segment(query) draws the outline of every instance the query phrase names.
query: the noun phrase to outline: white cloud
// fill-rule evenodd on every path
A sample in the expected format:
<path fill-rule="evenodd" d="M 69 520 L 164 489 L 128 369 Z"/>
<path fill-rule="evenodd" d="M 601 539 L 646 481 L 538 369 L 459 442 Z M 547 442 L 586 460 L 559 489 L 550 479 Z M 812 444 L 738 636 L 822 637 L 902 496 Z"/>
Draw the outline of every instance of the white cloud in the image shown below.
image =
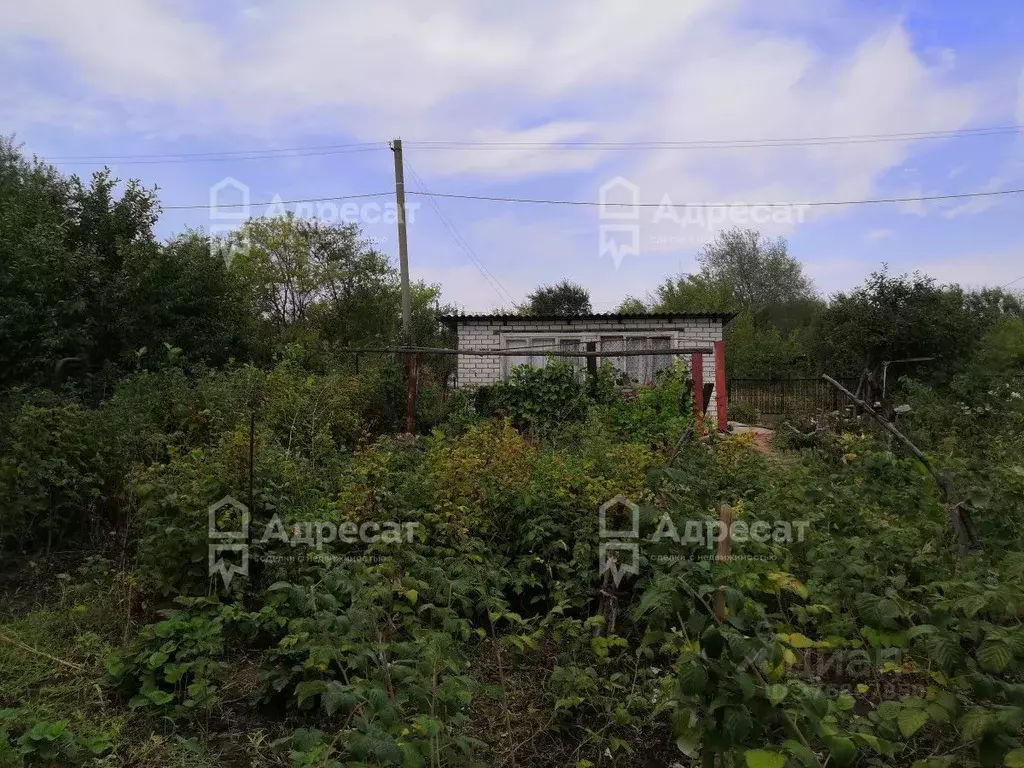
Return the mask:
<path fill-rule="evenodd" d="M 52 54 L 51 63 L 65 66 L 64 75 L 79 78 L 99 92 L 126 98 L 152 101 L 196 99 L 211 85 L 214 91 L 221 90 L 220 77 L 224 60 L 221 40 L 201 23 L 180 17 L 170 5 L 149 0 L 125 3 L 118 0 L 95 0 L 86 4 L 67 0 L 34 0 L 30 3 L 6 4 L 1 39 L 13 38 L 35 42 Z"/>
<path fill-rule="evenodd" d="M 997 205 L 1000 201 L 1000 196 L 992 196 L 971 198 L 960 204 L 943 212 L 944 217 L 951 219 L 966 215 L 973 215 L 989 209 Z M 1001 176 L 996 176 L 989 179 L 980 191 L 993 192 L 1006 188 L 1007 180 Z"/>
<path fill-rule="evenodd" d="M 978 288 L 1000 286 L 1020 276 L 1021 253 L 1019 247 L 1005 251 L 970 253 L 954 258 L 922 262 L 914 268 L 934 278 L 940 283 L 957 283 L 966 288 Z"/>
<path fill-rule="evenodd" d="M 867 10 L 852 0 L 807 3 L 783 0 L 767 8 L 752 0 L 653 0 L 641 7 L 621 0 L 524 0 L 514 5 L 447 0 L 426 4 L 381 0 L 375 3 L 245 2 L 211 5 L 154 0 L 36 0 L 8 7 L 0 37 L 6 78 L 0 85 L 0 115 L 14 131 L 29 125 L 68 127 L 82 133 L 124 130 L 165 139 L 195 136 L 221 145 L 258 136 L 278 146 L 312 143 L 308 136 L 339 136 L 337 143 L 403 136 L 406 142 L 448 140 L 525 142 L 593 140 L 611 142 L 810 137 L 954 129 L 989 120 L 997 106 L 1004 120 L 1008 101 L 990 98 L 987 84 L 965 78 L 952 55 L 922 56 L 901 20 Z M 595 199 L 601 182 L 619 175 L 638 183 L 646 200 L 790 202 L 873 197 L 884 187 L 918 195 L 928 187 L 895 174 L 920 147 L 911 141 L 779 148 L 600 151 L 517 149 L 406 152 L 413 166 L 436 191 L 452 189 L 468 175 L 465 191 L 502 194 L 489 184 L 535 182 L 525 196 Z M 626 261 L 618 271 L 597 258 L 597 219 L 591 210 L 557 220 L 539 208 L 525 206 L 463 228 L 467 238 L 517 298 L 533 288 L 533 279 L 558 279 L 557 266 L 518 282 L 522 253 L 545 253 L 581 268 L 580 282 L 596 281 L 595 300 L 611 303 L 626 293 L 646 293 L 651 274 Z M 646 244 L 641 259 L 670 271 L 715 234 L 716 226 L 680 230 L 677 240 Z M 499 302 L 488 283 L 459 255 L 458 267 L 442 267 L 445 287 L 466 304 Z M 907 204 L 905 213 L 961 215 L 951 205 Z M 855 208 L 814 208 L 807 220 L 851 215 Z M 789 234 L 796 224 L 778 221 L 761 227 L 769 234 Z M 1018 122 L 1024 123 L 1024 72 L 1015 104 Z"/>
<path fill-rule="evenodd" d="M 864 239 L 869 242 L 875 242 L 892 237 L 896 232 L 890 228 L 881 228 L 879 229 L 873 229 L 864 234 Z"/>
<path fill-rule="evenodd" d="M 1024 68 L 1022 68 L 1018 85 L 1018 97 L 1016 113 L 1017 124 L 1024 124 Z"/>

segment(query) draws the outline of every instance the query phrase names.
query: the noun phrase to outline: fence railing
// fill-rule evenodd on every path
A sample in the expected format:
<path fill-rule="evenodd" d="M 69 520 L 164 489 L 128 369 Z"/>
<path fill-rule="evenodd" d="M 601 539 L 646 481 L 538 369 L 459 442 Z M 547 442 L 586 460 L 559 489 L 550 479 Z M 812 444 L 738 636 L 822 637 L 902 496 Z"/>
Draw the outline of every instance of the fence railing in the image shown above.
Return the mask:
<path fill-rule="evenodd" d="M 837 410 L 847 404 L 843 395 L 821 378 L 796 378 L 776 379 L 730 378 L 727 383 L 727 397 L 729 406 L 741 406 L 752 409 L 762 414 L 787 414 Z M 858 378 L 838 378 L 837 380 L 851 390 L 856 389 Z"/>

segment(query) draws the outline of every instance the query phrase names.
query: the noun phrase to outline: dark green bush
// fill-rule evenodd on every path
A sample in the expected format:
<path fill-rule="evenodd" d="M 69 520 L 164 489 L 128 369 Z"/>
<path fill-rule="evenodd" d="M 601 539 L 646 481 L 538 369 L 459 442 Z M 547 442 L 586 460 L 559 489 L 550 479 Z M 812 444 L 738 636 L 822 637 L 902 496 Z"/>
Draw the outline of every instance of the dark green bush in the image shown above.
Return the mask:
<path fill-rule="evenodd" d="M 507 380 L 493 384 L 477 399 L 482 411 L 489 415 L 503 415 L 508 417 L 517 428 L 530 430 L 544 435 L 566 422 L 579 421 L 585 417 L 589 403 L 586 385 L 579 369 L 566 363 L 550 360 L 543 369 L 527 365 L 515 367 Z"/>

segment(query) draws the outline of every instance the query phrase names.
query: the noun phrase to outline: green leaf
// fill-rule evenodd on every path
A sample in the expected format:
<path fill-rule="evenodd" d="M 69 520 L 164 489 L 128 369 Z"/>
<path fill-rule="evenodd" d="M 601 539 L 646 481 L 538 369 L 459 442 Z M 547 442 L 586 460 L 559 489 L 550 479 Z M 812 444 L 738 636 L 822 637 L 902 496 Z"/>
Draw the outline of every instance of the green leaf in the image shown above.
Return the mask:
<path fill-rule="evenodd" d="M 996 720 L 1003 730 L 1012 733 L 1018 733 L 1024 723 L 1024 709 L 1017 707 L 1001 707 L 996 714 Z"/>
<path fill-rule="evenodd" d="M 723 727 L 726 733 L 734 743 L 743 741 L 749 734 L 753 726 L 753 722 L 750 714 L 745 708 L 735 707 L 727 709 L 723 718 Z"/>
<path fill-rule="evenodd" d="M 169 656 L 167 653 L 157 651 L 151 654 L 147 662 L 150 669 L 155 669 L 163 665 L 168 660 Z"/>
<path fill-rule="evenodd" d="M 877 752 L 884 754 L 891 750 L 891 744 L 871 734 L 863 733 L 851 733 L 851 738 L 857 743 L 867 746 Z"/>
<path fill-rule="evenodd" d="M 897 721 L 900 731 L 905 738 L 909 738 L 929 721 L 929 717 L 927 711 L 920 709 L 905 708 L 900 711 Z"/>
<path fill-rule="evenodd" d="M 1015 748 L 1005 755 L 1003 764 L 1009 768 L 1024 768 L 1024 748 Z"/>
<path fill-rule="evenodd" d="M 311 698 L 324 692 L 327 687 L 325 682 L 321 680 L 305 681 L 299 683 L 296 687 L 297 704 L 301 707 Z"/>
<path fill-rule="evenodd" d="M 902 708 L 898 702 L 890 700 L 881 702 L 876 709 L 876 714 L 878 718 L 884 721 L 889 721 L 897 719 L 902 710 Z"/>
<path fill-rule="evenodd" d="M 783 640 L 795 648 L 802 649 L 812 648 L 816 646 L 816 642 L 800 633 L 792 633 L 781 636 Z"/>
<path fill-rule="evenodd" d="M 106 660 L 106 672 L 112 679 L 119 680 L 123 676 L 126 670 L 126 665 L 119 655 L 113 654 Z"/>
<path fill-rule="evenodd" d="M 690 733 L 677 736 L 676 741 L 676 746 L 683 754 L 692 759 L 696 759 L 700 753 L 701 741 L 695 732 Z"/>
<path fill-rule="evenodd" d="M 872 647 L 880 648 L 897 647 L 907 647 L 909 640 L 907 634 L 902 632 L 896 632 L 877 630 L 871 627 L 865 627 L 859 630 Z"/>
<path fill-rule="evenodd" d="M 333 715 L 340 710 L 349 710 L 356 706 L 358 700 L 348 687 L 336 680 L 332 680 L 327 684 L 322 696 L 321 702 L 324 709 L 328 715 Z"/>
<path fill-rule="evenodd" d="M 703 691 L 707 683 L 707 672 L 701 663 L 691 661 L 683 665 L 680 669 L 678 679 L 680 688 L 683 694 L 688 695 L 692 695 Z"/>
<path fill-rule="evenodd" d="M 826 744 L 833 759 L 840 766 L 850 765 L 855 760 L 857 753 L 857 747 L 851 739 L 844 737 L 831 737 L 826 739 Z"/>
<path fill-rule="evenodd" d="M 752 750 L 747 750 L 744 754 L 744 759 L 748 768 L 784 768 L 786 761 L 785 756 L 777 752 L 761 749 L 756 749 Z"/>
<path fill-rule="evenodd" d="M 673 716 L 673 726 L 676 737 L 676 746 L 683 754 L 692 759 L 696 759 L 700 753 L 702 742 L 702 733 L 696 726 L 698 720 L 696 715 L 690 710 L 677 710 Z"/>
<path fill-rule="evenodd" d="M 790 739 L 783 742 L 783 747 L 801 763 L 808 766 L 815 766 L 819 764 L 816 755 L 807 746 L 800 742 Z"/>
<path fill-rule="evenodd" d="M 992 672 L 1000 672 L 1005 670 L 1009 665 L 1013 657 L 1012 649 L 1008 643 L 1000 640 L 986 640 L 977 651 L 977 659 L 985 669 Z"/>
<path fill-rule="evenodd" d="M 173 701 L 173 696 L 169 693 L 165 691 L 157 689 L 153 689 L 145 692 L 144 695 L 149 701 L 159 706 L 165 705 Z"/>
<path fill-rule="evenodd" d="M 928 636 L 926 646 L 929 656 L 939 664 L 948 669 L 958 666 L 964 655 L 959 636 L 951 632 L 939 632 Z"/>
<path fill-rule="evenodd" d="M 418 599 L 418 591 L 415 589 L 410 589 L 405 592 L 404 591 L 404 595 L 414 606 Z"/>
<path fill-rule="evenodd" d="M 1019 627 L 1009 635 L 1009 641 L 1015 656 L 1020 657 L 1024 656 L 1024 627 Z"/>
<path fill-rule="evenodd" d="M 965 741 L 975 741 L 981 738 L 988 729 L 991 722 L 990 713 L 985 709 L 978 707 L 967 712 L 960 721 L 961 735 Z"/>
<path fill-rule="evenodd" d="M 778 705 L 785 699 L 789 692 L 787 685 L 775 683 L 769 686 L 766 691 L 769 701 L 774 705 Z"/>

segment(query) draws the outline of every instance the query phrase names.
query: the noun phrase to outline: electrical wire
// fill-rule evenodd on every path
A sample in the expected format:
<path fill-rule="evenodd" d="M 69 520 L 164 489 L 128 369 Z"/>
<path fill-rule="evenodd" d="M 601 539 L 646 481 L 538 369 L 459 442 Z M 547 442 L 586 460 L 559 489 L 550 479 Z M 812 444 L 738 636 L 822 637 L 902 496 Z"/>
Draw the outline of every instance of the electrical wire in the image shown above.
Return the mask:
<path fill-rule="evenodd" d="M 451 140 L 406 142 L 406 147 L 428 150 L 638 150 L 661 149 L 725 149 L 806 146 L 951 139 L 1020 134 L 1024 131 L 1024 125 L 1014 125 L 916 132 L 725 140 L 708 139 L 700 140 L 614 142 L 610 141 L 471 141 Z M 121 164 L 154 164 L 269 159 L 281 157 L 305 157 L 387 149 L 387 140 L 344 144 L 312 145 L 270 149 L 256 149 L 156 154 L 91 155 L 72 155 L 39 158 L 47 162 L 64 165 L 76 165 L 115 162 Z"/>
<path fill-rule="evenodd" d="M 512 203 L 581 206 L 643 208 L 714 208 L 737 207 L 811 207 L 898 203 L 958 199 L 1017 194 L 1024 193 L 1024 189 L 972 192 L 925 196 L 828 201 L 734 203 L 673 203 L 669 202 L 655 203 L 630 203 L 570 200 L 488 196 L 448 193 L 427 193 L 409 192 L 416 195 L 428 194 L 432 197 Z"/>
<path fill-rule="evenodd" d="M 476 267 L 484 278 L 496 292 L 500 300 L 507 300 L 514 305 L 515 300 L 497 277 L 492 274 L 457 230 L 451 220 L 446 216 L 432 197 L 428 196 L 427 200 L 456 243 Z M 425 194 L 430 195 L 425 183 L 410 164 L 406 157 L 403 163 Z"/>
<path fill-rule="evenodd" d="M 637 150 L 660 149 L 723 149 L 810 146 L 949 139 L 1021 134 L 1024 130 L 1024 125 L 1011 125 L 980 128 L 922 132 L 765 139 L 613 142 L 597 141 L 547 141 L 543 142 L 461 141 L 409 141 L 407 146 L 419 149 L 448 150 Z"/>
<path fill-rule="evenodd" d="M 738 203 L 669 203 L 631 203 L 470 195 L 466 194 L 431 192 L 424 187 L 421 191 L 409 190 L 406 194 L 425 197 L 429 199 L 444 198 L 496 202 L 596 207 L 675 208 L 777 207 L 802 207 L 860 205 L 867 204 L 889 204 L 1011 195 L 1024 193 L 1024 188 L 1003 190 L 970 192 L 923 196 L 826 201 Z M 217 204 L 216 208 L 260 207 L 281 204 L 293 204 L 388 196 L 394 193 L 390 191 L 346 195 L 263 201 L 252 203 Z M 211 208 L 208 203 L 188 205 L 161 205 L 163 210 L 194 210 Z M 420 178 L 410 169 L 415 178 Z"/>
<path fill-rule="evenodd" d="M 315 157 L 377 151 L 388 148 L 385 146 L 357 147 L 327 151 L 312 151 L 304 152 L 292 150 L 278 154 L 265 154 L 241 156 L 210 156 L 206 157 L 184 156 L 168 156 L 162 159 L 135 159 L 131 158 L 120 160 L 112 158 L 99 158 L 93 161 L 81 160 L 68 161 L 49 159 L 45 162 L 66 166 L 108 164 L 121 165 L 145 165 L 221 162 L 300 158 L 305 157 Z"/>
<path fill-rule="evenodd" d="M 213 207 L 209 203 L 190 205 L 161 205 L 161 210 L 186 210 L 259 207 L 268 206 L 320 202 L 388 196 L 393 195 L 393 191 L 365 193 L 335 196 L 264 201 L 252 203 L 219 203 Z"/>
<path fill-rule="evenodd" d="M 1020 280 L 1024 280 L 1024 275 L 1022 275 L 1001 286 L 1001 289 L 1004 289 L 1020 281 Z"/>

